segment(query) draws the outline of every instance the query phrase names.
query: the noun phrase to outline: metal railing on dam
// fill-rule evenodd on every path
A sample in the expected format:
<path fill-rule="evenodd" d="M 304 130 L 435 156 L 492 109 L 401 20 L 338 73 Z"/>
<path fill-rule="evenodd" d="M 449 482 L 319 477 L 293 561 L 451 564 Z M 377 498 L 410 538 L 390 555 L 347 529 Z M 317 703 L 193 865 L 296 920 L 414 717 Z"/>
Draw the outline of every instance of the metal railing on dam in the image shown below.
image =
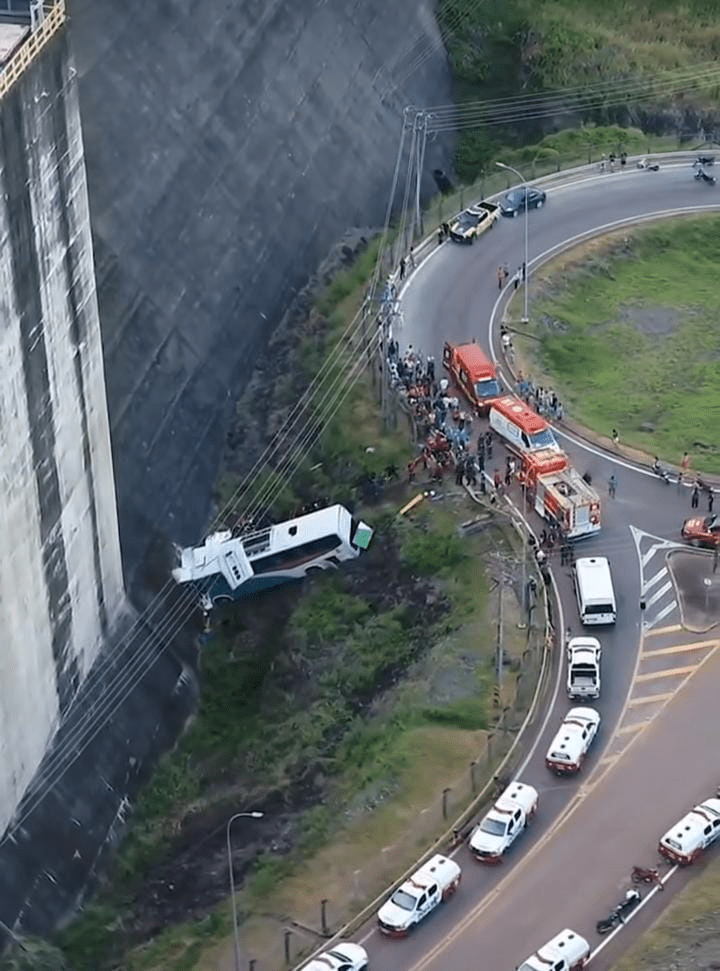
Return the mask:
<path fill-rule="evenodd" d="M 41 21 L 23 42 L 17 50 L 8 60 L 0 73 L 0 101 L 38 55 L 44 47 L 65 22 L 66 18 L 66 5 L 65 0 L 57 0 Z"/>

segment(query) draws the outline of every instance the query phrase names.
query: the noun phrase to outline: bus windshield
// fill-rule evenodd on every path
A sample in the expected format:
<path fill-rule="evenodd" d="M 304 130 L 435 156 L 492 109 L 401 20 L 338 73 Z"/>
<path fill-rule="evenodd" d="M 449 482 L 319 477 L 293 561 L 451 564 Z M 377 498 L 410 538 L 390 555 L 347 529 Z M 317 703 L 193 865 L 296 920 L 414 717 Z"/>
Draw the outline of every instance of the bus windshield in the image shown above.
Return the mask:
<path fill-rule="evenodd" d="M 476 381 L 474 386 L 477 397 L 482 398 L 499 397 L 502 393 L 502 388 L 499 381 L 496 379 L 486 379 L 488 380 Z"/>
<path fill-rule="evenodd" d="M 557 442 L 551 429 L 548 428 L 529 436 L 530 450 L 537 450 L 545 448 L 549 448 L 558 449 Z"/>

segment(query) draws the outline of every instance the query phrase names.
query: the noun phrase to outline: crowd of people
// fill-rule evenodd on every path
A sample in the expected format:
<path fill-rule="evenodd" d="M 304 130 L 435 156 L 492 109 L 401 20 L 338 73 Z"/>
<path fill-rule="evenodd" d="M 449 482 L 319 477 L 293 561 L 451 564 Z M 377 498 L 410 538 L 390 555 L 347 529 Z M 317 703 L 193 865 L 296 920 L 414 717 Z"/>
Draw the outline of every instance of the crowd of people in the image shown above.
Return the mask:
<path fill-rule="evenodd" d="M 420 464 L 424 465 L 434 479 L 441 479 L 447 474 L 453 471 L 457 485 L 468 484 L 486 492 L 487 480 L 485 475 L 486 461 L 492 458 L 492 433 L 488 430 L 481 433 L 475 449 L 473 439 L 473 417 L 461 407 L 461 401 L 453 394 L 448 378 L 436 376 L 434 359 L 410 345 L 401 356 L 398 345 L 393 339 L 388 346 L 388 366 L 391 384 L 405 401 L 412 412 L 418 441 L 422 444 L 420 455 L 408 464 L 408 478 L 412 481 Z"/>
<path fill-rule="evenodd" d="M 524 377 L 520 370 L 516 382 L 516 391 L 518 395 L 527 404 L 536 410 L 540 415 L 558 420 L 562 420 L 564 412 L 562 403 L 554 390 L 540 386 L 535 386 L 532 380 Z"/>

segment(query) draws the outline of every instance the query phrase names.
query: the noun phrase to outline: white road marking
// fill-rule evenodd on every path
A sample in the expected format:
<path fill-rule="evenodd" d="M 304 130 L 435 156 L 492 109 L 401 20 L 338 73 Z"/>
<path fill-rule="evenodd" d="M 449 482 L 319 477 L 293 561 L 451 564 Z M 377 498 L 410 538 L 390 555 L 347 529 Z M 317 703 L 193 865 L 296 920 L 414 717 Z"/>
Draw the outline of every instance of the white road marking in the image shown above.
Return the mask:
<path fill-rule="evenodd" d="M 672 583 L 669 579 L 663 586 L 658 589 L 646 603 L 646 608 L 651 607 L 669 591 L 672 589 Z"/>
<path fill-rule="evenodd" d="M 645 584 L 644 588 L 646 592 L 660 580 L 664 576 L 668 574 L 667 568 L 663 567 L 649 580 Z"/>
<path fill-rule="evenodd" d="M 673 600 L 661 609 L 652 621 L 647 622 L 647 626 L 650 627 L 657 623 L 666 617 L 677 605 L 676 601 Z"/>
<path fill-rule="evenodd" d="M 664 889 L 665 885 L 670 878 L 677 870 L 679 866 L 675 865 L 660 879 L 662 886 L 655 885 L 651 891 L 645 896 L 631 913 L 625 921 L 616 928 L 589 954 L 588 962 L 597 957 L 601 952 L 610 942 L 643 908 L 657 893 Z"/>

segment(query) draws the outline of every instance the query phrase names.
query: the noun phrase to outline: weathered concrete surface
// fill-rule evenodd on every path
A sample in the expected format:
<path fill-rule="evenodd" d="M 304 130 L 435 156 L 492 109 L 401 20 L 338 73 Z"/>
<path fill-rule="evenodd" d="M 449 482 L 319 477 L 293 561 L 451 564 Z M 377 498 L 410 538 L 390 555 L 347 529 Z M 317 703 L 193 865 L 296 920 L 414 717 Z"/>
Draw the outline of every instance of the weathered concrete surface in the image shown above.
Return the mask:
<path fill-rule="evenodd" d="M 198 540 L 206 523 L 213 484 L 232 405 L 248 373 L 248 359 L 332 244 L 348 226 L 382 224 L 399 141 L 403 106 L 450 103 L 451 98 L 446 60 L 429 0 L 262 0 L 146 3 L 141 0 L 71 0 L 72 36 L 79 77 L 124 564 L 129 577 L 141 558 L 147 525 L 152 524 L 183 545 Z M 437 142 L 428 146 L 426 169 L 449 166 L 446 147 Z"/>
<path fill-rule="evenodd" d="M 178 648 L 165 621 L 179 593 L 174 589 L 150 618 L 123 637 L 134 619 L 124 594 L 77 89 L 63 29 L 0 104 L 0 468 L 0 922 L 23 931 L 46 932 L 75 908 L 105 850 L 119 838 L 130 802 L 157 755 L 172 744 L 197 697 L 193 647 Z M 168 570 L 160 563 L 155 578 L 164 577 Z"/>
<path fill-rule="evenodd" d="M 229 416 L 250 370 L 247 361 L 345 227 L 382 223 L 406 104 L 446 103 L 451 99 L 445 60 L 428 0 L 387 5 L 381 0 L 253 0 L 116 4 L 106 0 L 71 0 L 70 33 L 77 57 L 124 570 L 134 578 L 156 527 L 174 539 L 190 543 L 203 533 Z M 17 235 L 2 263 L 2 297 L 16 333 L 3 323 L 2 348 L 10 379 L 2 391 L 2 431 L 11 413 L 3 497 L 8 539 L 20 544 L 0 558 L 4 629 L 18 630 L 38 650 L 0 654 L 0 716 L 3 805 L 13 807 L 48 745 L 62 710 L 75 698 L 0 846 L 0 921 L 26 931 L 45 932 L 74 908 L 106 847 L 115 841 L 134 791 L 158 751 L 170 745 L 196 698 L 192 649 L 167 650 L 137 684 L 120 676 L 149 646 L 147 626 L 102 654 L 79 694 L 75 694 L 122 602 L 107 441 L 92 443 L 103 427 L 102 358 L 96 334 L 86 337 L 95 309 L 81 178 L 74 77 L 62 37 L 2 107 L 0 133 L 5 199 L 0 246 Z M 441 145 L 432 144 L 426 156 L 426 169 L 449 166 Z M 90 724 L 110 714 L 110 726 L 91 739 Z M 38 331 L 33 322 L 52 311 L 53 327 Z M 35 496 L 18 485 L 36 469 Z M 76 331 L 63 333 L 65 318 L 73 320 Z M 88 742 L 80 759 L 66 758 Z M 112 706 L 103 691 L 115 684 Z M 28 129 L 26 151 L 17 138 Z M 17 361 L 24 353 L 29 378 Z"/>
<path fill-rule="evenodd" d="M 125 604 L 115 498 L 77 90 L 68 65 L 65 36 L 61 34 L 46 48 L 42 58 L 7 95 L 0 106 L 0 356 L 3 380 L 0 384 L 0 694 L 0 833 L 4 830 L 17 803 L 33 775 L 63 714 L 67 711 L 105 639 L 111 636 Z"/>

